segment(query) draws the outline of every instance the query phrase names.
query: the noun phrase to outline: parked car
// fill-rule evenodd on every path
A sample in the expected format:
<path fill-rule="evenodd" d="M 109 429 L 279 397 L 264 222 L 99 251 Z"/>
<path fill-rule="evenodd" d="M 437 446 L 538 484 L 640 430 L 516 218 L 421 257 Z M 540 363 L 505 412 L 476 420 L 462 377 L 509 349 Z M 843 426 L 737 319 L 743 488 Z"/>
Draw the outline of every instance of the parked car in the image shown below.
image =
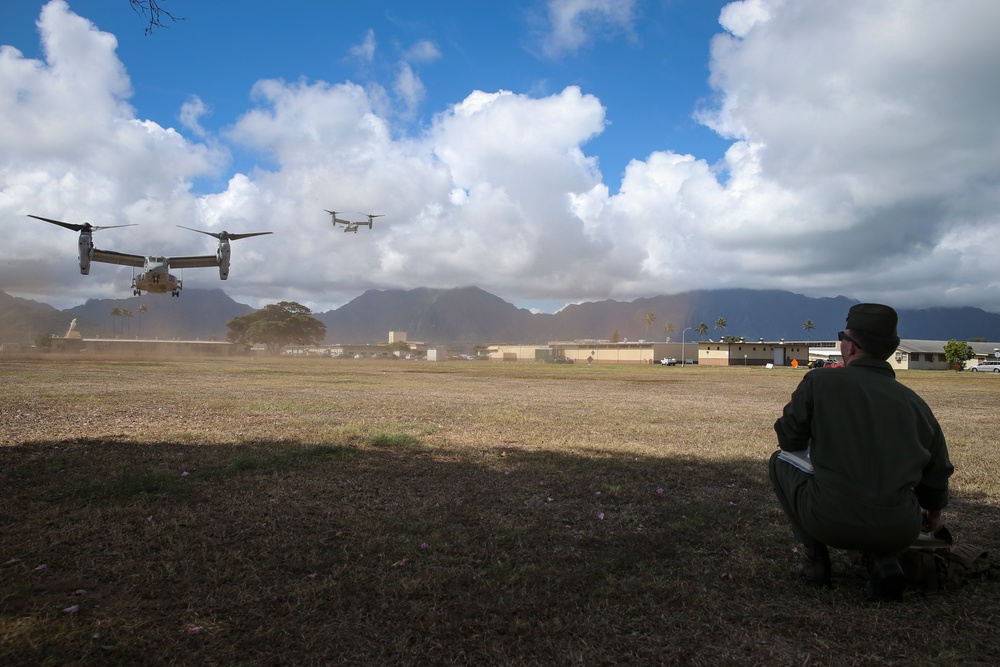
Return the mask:
<path fill-rule="evenodd" d="M 991 372 L 1000 373 L 1000 360 L 987 360 L 979 362 L 977 365 L 971 367 L 970 371 L 977 372 Z"/>
<path fill-rule="evenodd" d="M 666 366 L 675 366 L 677 362 L 676 358 L 670 357 L 665 357 L 660 360 L 659 364 Z"/>

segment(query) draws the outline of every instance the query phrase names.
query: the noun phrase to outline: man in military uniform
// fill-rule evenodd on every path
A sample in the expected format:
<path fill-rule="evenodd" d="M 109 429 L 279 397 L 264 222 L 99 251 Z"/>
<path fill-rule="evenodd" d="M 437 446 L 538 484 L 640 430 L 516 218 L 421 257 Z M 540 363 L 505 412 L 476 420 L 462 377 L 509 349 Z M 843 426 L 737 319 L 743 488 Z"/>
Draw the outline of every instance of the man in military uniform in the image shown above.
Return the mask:
<path fill-rule="evenodd" d="M 896 556 L 915 541 L 922 529 L 933 533 L 941 525 L 941 511 L 948 501 L 948 480 L 953 471 L 942 430 L 928 405 L 913 391 L 898 382 L 887 360 L 898 346 L 897 315 L 892 308 L 879 304 L 857 304 L 850 309 L 845 330 L 839 333 L 845 367 L 814 369 L 804 376 L 774 426 L 779 448 L 769 461 L 769 476 L 779 501 L 806 553 L 797 571 L 811 585 L 830 585 L 831 570 L 828 547 L 864 551 L 871 576 L 868 593 L 872 598 L 900 600 L 906 582 Z"/>

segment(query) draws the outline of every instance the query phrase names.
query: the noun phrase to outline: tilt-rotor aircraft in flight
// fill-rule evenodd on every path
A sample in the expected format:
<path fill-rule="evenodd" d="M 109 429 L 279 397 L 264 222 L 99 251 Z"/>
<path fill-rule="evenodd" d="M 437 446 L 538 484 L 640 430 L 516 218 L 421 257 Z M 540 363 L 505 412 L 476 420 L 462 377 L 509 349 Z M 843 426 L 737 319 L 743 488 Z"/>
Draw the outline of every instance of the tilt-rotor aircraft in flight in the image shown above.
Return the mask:
<path fill-rule="evenodd" d="M 182 288 L 182 280 L 170 273 L 170 269 L 177 269 L 218 266 L 221 281 L 228 278 L 231 254 L 230 241 L 273 233 L 265 232 L 234 234 L 224 231 L 217 233 L 207 232 L 177 225 L 179 227 L 214 237 L 220 241 L 215 255 L 171 257 L 161 256 L 145 256 L 99 249 L 94 246 L 92 235 L 95 231 L 133 225 L 94 226 L 87 222 L 80 224 L 70 223 L 28 214 L 33 218 L 79 232 L 78 255 L 81 275 L 89 275 L 91 262 L 97 262 L 129 266 L 143 269 L 138 275 L 133 274 L 132 287 L 134 296 L 140 296 L 142 292 L 155 293 L 170 293 L 174 297 L 178 297 Z"/>
<path fill-rule="evenodd" d="M 368 221 L 353 221 L 337 218 L 338 212 L 324 209 L 325 212 L 331 215 L 332 221 L 334 228 L 339 224 L 345 225 L 344 232 L 350 232 L 357 233 L 359 226 L 367 224 L 370 230 L 373 226 L 373 219 L 379 217 L 384 217 L 384 214 L 372 214 L 360 213 L 359 215 L 367 216 Z"/>

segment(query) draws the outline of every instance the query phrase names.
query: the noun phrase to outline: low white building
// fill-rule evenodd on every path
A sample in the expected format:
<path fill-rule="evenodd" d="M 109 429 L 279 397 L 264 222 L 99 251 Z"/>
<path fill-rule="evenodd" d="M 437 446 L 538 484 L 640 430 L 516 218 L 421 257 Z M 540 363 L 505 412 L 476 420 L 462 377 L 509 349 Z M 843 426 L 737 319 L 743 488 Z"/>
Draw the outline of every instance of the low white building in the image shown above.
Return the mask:
<path fill-rule="evenodd" d="M 446 361 L 448 358 L 448 351 L 446 348 L 436 347 L 428 348 L 426 352 L 426 361 Z"/>

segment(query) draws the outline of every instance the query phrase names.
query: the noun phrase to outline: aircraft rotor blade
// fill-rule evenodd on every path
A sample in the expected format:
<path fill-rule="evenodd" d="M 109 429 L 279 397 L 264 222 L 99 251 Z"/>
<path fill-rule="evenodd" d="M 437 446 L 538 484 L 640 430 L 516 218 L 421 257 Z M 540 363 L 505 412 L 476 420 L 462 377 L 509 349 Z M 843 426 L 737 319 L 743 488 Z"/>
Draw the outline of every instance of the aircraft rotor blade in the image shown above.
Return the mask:
<path fill-rule="evenodd" d="M 136 226 L 136 223 L 123 225 L 99 226 L 92 225 L 88 222 L 80 224 L 69 223 L 30 214 L 27 216 L 51 223 L 77 232 L 86 230 L 93 231 L 123 227 Z"/>
<path fill-rule="evenodd" d="M 271 234 L 274 232 L 261 232 L 237 234 L 231 234 L 224 230 L 218 233 L 209 232 L 187 227 L 181 225 L 177 225 L 178 227 L 211 236 L 221 241 L 224 240 L 237 240 L 250 237 Z"/>
<path fill-rule="evenodd" d="M 221 233 L 224 235 L 227 235 L 230 240 L 237 240 L 256 236 L 273 234 L 269 231 L 267 232 L 246 233 L 238 234 L 228 234 L 228 236 L 226 232 Z"/>
<path fill-rule="evenodd" d="M 27 216 L 63 227 L 75 231 L 81 231 L 85 225 L 69 223 L 30 214 Z"/>
<path fill-rule="evenodd" d="M 187 227 L 180 225 L 176 225 L 180 228 L 186 229 L 190 231 L 194 231 L 200 233 L 211 236 L 217 239 L 221 240 L 221 234 L 209 232 Z"/>
<path fill-rule="evenodd" d="M 132 223 L 123 225 L 101 226 L 90 226 L 93 231 L 123 227 L 133 226 L 137 226 L 137 223 Z"/>

